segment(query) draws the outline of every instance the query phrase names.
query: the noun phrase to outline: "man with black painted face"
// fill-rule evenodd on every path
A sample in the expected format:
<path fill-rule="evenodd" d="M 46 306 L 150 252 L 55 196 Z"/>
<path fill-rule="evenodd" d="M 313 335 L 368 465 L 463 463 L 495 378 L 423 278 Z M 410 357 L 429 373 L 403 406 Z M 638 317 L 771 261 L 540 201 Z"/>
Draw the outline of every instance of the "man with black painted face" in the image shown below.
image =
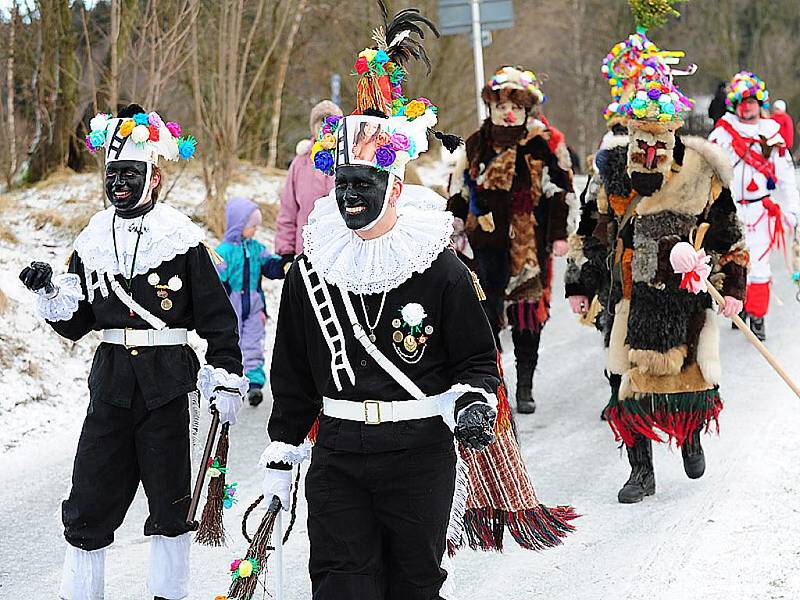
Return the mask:
<path fill-rule="evenodd" d="M 191 158 L 195 138 L 181 136 L 177 123 L 164 123 L 156 112 L 146 113 L 137 105 L 130 105 L 115 118 L 101 113 L 92 119 L 87 147 L 105 150 L 105 193 L 112 206 L 94 216 L 75 241 L 67 273 L 54 276 L 48 263 L 34 262 L 20 274 L 23 283 L 38 294 L 37 311 L 61 335 L 76 342 L 95 329 L 103 335 L 89 375 L 89 406 L 75 458 L 70 495 L 62 504 L 62 518 L 68 543 L 59 598 L 73 600 L 102 598 L 106 548 L 111 544 L 142 481 L 150 512 L 143 532 L 152 539 L 149 587 L 155 599 L 179 600 L 188 596 L 190 529 L 187 518 L 190 495 L 190 426 L 198 406 L 197 389 L 220 415 L 221 422 L 234 423 L 247 388 L 238 341 L 236 317 L 203 241 L 204 233 L 185 216 L 167 205 L 156 203 L 161 182 L 157 159 Z M 186 340 L 190 328 L 208 341 L 207 364 L 202 367 Z"/>
<path fill-rule="evenodd" d="M 318 417 L 320 424 L 306 481 L 312 593 L 315 600 L 389 600 L 434 600 L 444 595 L 446 538 L 456 489 L 456 451 L 453 438 L 479 451 L 493 440 L 499 378 L 494 340 L 469 271 L 449 249 L 453 217 L 443 210 L 444 200 L 428 188 L 403 184 L 405 165 L 428 148 L 427 130 L 436 123 L 436 109 L 428 101 L 410 100 L 391 118 L 391 98 L 364 96 L 366 89 L 386 89 L 377 73 L 394 71 L 409 54 L 388 43 L 386 51 L 365 50 L 357 67 L 361 72 L 359 104 L 365 114 L 326 119 L 311 154 L 316 168 L 336 176 L 333 193 L 318 200 L 303 232 L 305 253 L 299 256 L 287 274 L 281 298 L 271 372 L 273 407 L 267 430 L 271 441 L 262 456 L 265 498 L 278 497 L 284 509 L 290 506 L 291 466 L 306 458 L 310 450 L 304 440 Z M 413 18 L 387 28 L 399 46 L 415 43 Z M 360 151 L 367 131 L 375 153 Z M 379 68 L 361 68 L 367 60 L 382 61 Z"/>

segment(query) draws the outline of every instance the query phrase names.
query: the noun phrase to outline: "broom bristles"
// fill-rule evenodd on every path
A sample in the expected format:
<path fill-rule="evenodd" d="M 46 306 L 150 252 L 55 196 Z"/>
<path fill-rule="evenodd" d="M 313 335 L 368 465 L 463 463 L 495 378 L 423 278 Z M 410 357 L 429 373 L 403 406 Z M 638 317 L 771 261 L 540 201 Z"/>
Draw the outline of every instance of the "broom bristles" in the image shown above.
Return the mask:
<path fill-rule="evenodd" d="M 239 600 L 251 600 L 257 589 L 259 576 L 267 571 L 267 559 L 269 552 L 274 548 L 270 545 L 277 514 L 280 509 L 280 502 L 274 498 L 263 518 L 252 540 L 245 556 L 247 560 L 255 559 L 260 567 L 259 571 L 248 577 L 239 577 L 231 583 L 228 594 L 228 598 L 235 598 Z M 264 496 L 260 496 L 246 512 L 243 522 L 243 530 L 246 538 L 246 519 L 252 511 L 262 500 Z"/>
<path fill-rule="evenodd" d="M 218 476 L 209 478 L 207 497 L 198 530 L 195 536 L 195 541 L 202 545 L 218 547 L 226 544 L 223 517 L 223 502 L 225 494 L 226 480 L 224 471 Z M 222 427 L 215 455 L 216 461 L 219 466 L 225 468 L 227 464 L 229 445 L 229 424 L 225 423 Z"/>

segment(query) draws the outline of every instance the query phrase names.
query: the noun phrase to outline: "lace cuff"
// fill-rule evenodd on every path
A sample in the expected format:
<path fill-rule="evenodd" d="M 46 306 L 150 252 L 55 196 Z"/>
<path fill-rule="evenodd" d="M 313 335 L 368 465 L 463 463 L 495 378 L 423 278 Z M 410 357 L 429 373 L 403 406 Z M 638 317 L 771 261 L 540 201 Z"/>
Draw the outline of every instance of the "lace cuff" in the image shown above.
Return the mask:
<path fill-rule="evenodd" d="M 262 454 L 259 460 L 259 465 L 266 468 L 272 463 L 281 462 L 293 465 L 302 463 L 304 461 L 309 459 L 311 454 L 311 443 L 307 440 L 297 447 L 283 442 L 276 441 L 269 444 Z"/>
<path fill-rule="evenodd" d="M 474 392 L 480 394 L 486 399 L 486 403 L 496 410 L 498 402 L 496 394 L 493 394 L 483 389 L 466 384 L 460 383 L 453 385 L 450 389 L 434 397 L 438 402 L 440 414 L 446 425 L 453 431 L 456 425 L 454 412 L 456 401 L 467 392 Z"/>
<path fill-rule="evenodd" d="M 238 390 L 242 397 L 246 396 L 249 385 L 247 378 L 234 374 L 228 372 L 221 368 L 215 368 L 208 364 L 201 367 L 198 373 L 197 388 L 204 399 L 209 400 L 213 395 L 214 390 L 218 387 L 232 388 Z"/>
<path fill-rule="evenodd" d="M 80 301 L 85 300 L 81 287 L 80 277 L 76 274 L 67 273 L 54 276 L 52 282 L 55 288 L 55 292 L 48 295 L 43 291 L 37 292 L 36 311 L 43 318 L 52 322 L 69 320 L 78 309 Z"/>

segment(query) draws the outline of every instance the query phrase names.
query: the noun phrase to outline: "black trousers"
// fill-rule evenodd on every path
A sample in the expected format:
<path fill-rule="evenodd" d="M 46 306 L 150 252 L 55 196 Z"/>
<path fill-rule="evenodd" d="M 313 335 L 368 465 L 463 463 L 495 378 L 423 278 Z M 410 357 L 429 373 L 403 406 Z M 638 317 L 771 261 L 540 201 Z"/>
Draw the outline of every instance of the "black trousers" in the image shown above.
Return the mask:
<path fill-rule="evenodd" d="M 190 498 L 191 471 L 188 396 L 181 396 L 154 410 L 147 410 L 141 393 L 137 388 L 130 408 L 120 408 L 93 398 L 83 426 L 74 463 L 71 493 L 62 504 L 62 519 L 68 544 L 90 551 L 108 546 L 113 542 L 115 530 L 121 525 L 141 481 L 148 500 L 149 514 L 144 527 L 144 534 L 173 537 L 189 531 L 186 520 Z"/>
<path fill-rule="evenodd" d="M 398 451 L 368 454 L 335 451 L 316 445 L 306 480 L 306 494 L 309 512 L 308 527 L 311 548 L 309 565 L 313 600 L 440 600 L 439 591 L 447 575 L 440 565 L 446 546 L 446 535 L 455 483 L 456 457 L 452 439 L 434 445 Z"/>

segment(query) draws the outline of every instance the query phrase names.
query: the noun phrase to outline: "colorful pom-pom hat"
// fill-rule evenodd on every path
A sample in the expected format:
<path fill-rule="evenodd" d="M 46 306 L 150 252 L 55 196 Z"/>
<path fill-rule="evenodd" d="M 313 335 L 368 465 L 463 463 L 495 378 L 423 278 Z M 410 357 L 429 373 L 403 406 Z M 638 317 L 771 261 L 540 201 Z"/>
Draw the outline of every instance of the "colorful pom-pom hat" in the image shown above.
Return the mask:
<path fill-rule="evenodd" d="M 744 100 L 751 97 L 756 99 L 762 107 L 767 108 L 769 105 L 769 92 L 764 81 L 751 72 L 745 71 L 741 71 L 735 75 L 726 87 L 726 107 L 729 112 L 733 112 L 738 104 Z"/>

